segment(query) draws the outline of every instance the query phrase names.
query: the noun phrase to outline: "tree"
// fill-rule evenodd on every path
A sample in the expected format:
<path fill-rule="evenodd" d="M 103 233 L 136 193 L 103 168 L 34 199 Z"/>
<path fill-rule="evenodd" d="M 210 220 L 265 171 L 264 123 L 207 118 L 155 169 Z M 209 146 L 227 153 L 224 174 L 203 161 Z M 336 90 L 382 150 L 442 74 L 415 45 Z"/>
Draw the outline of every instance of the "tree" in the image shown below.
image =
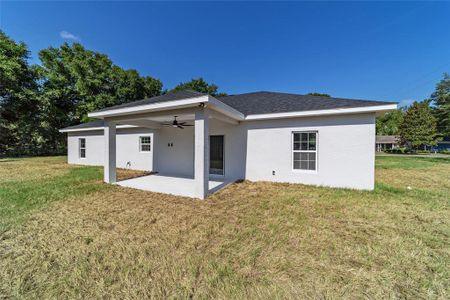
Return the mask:
<path fill-rule="evenodd" d="M 307 95 L 316 96 L 327 97 L 331 97 L 330 95 L 325 93 L 311 92 L 312 93 L 308 93 Z"/>
<path fill-rule="evenodd" d="M 143 77 L 144 84 L 145 98 L 149 98 L 160 95 L 162 92 L 163 85 L 161 81 L 150 76 L 145 76 L 147 77 Z"/>
<path fill-rule="evenodd" d="M 218 86 L 214 84 L 208 84 L 204 79 L 200 77 L 201 78 L 193 79 L 188 82 L 178 84 L 176 87 L 171 90 L 172 91 L 187 90 L 192 90 L 203 93 L 219 97 L 228 95 L 225 93 L 219 93 L 218 90 Z"/>
<path fill-rule="evenodd" d="M 65 43 L 58 48 L 51 47 L 40 51 L 39 56 L 42 63 L 38 70 L 41 76 L 42 96 L 45 106 L 42 112 L 42 131 L 48 145 L 53 147 L 54 151 L 59 152 L 65 147 L 64 136 L 57 129 L 90 120 L 87 115 L 89 112 L 111 106 L 158 95 L 161 94 L 162 82 L 149 76 L 143 77 L 135 70 L 125 70 L 118 66 L 114 65 L 107 55 L 86 49 L 79 43 L 70 44 Z"/>
<path fill-rule="evenodd" d="M 86 49 L 79 43 L 70 44 L 65 43 L 59 48 L 48 48 L 40 51 L 39 56 L 42 62 L 41 71 L 44 78 L 43 87 L 47 97 L 57 105 L 68 104 L 64 107 L 72 112 L 71 121 L 85 121 L 88 112 L 102 108 L 155 96 L 161 94 L 162 82 L 149 76 L 143 77 L 135 70 L 125 70 L 118 66 L 114 65 L 107 55 Z"/>
<path fill-rule="evenodd" d="M 399 129 L 400 141 L 401 144 L 415 150 L 422 148 L 428 145 L 436 145 L 437 142 L 436 137 L 437 133 L 436 126 L 436 120 L 429 105 L 429 101 L 424 101 L 422 102 L 414 102 L 407 110 Z"/>
<path fill-rule="evenodd" d="M 39 113 L 39 101 L 37 95 L 37 86 L 35 81 L 36 73 L 34 69 L 28 64 L 29 52 L 25 43 L 17 43 L 7 36 L 4 32 L 0 31 L 0 138 L 0 154 L 16 154 L 21 150 L 23 154 L 30 154 L 30 152 L 38 147 L 39 138 L 35 130 L 38 123 Z"/>
<path fill-rule="evenodd" d="M 448 73 L 444 73 L 443 78 L 436 86 L 436 88 L 430 99 L 435 108 L 434 113 L 437 120 L 437 124 L 438 132 L 441 136 L 446 137 L 450 136 L 450 76 Z"/>
<path fill-rule="evenodd" d="M 405 113 L 403 109 L 398 109 L 387 113 L 377 118 L 376 123 L 376 134 L 379 135 L 398 135 L 399 133 L 399 128 L 401 124 L 403 121 L 404 115 Z"/>

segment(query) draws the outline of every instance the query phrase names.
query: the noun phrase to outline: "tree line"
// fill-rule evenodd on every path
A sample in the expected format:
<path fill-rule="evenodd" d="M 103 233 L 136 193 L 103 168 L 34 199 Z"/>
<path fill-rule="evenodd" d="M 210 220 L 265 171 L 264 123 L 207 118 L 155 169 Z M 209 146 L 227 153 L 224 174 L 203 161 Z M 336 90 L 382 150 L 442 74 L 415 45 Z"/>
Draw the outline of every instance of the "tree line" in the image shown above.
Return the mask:
<path fill-rule="evenodd" d="M 0 156 L 64 154 L 66 150 L 66 137 L 57 130 L 61 128 L 89 121 L 88 112 L 124 103 L 160 95 L 169 91 L 163 89 L 163 84 L 159 79 L 149 76 L 143 76 L 133 69 L 126 70 L 114 64 L 107 55 L 86 49 L 80 43 L 65 43 L 58 47 L 50 47 L 39 51 L 38 56 L 40 63 L 31 65 L 29 61 L 30 53 L 25 43 L 15 41 L 0 30 Z M 386 135 L 399 135 L 403 145 L 415 149 L 428 145 L 434 145 L 441 137 L 450 136 L 450 76 L 444 73 L 444 78 L 437 84 L 436 89 L 429 99 L 421 102 L 414 102 L 408 109 L 402 108 L 379 117 L 376 124 L 377 134 Z M 178 84 L 173 90 L 190 89 L 216 96 L 223 96 L 227 94 L 218 91 L 218 87 L 200 78 Z M 320 93 L 309 93 L 309 95 L 328 97 L 331 95 Z"/>
<path fill-rule="evenodd" d="M 392 135 L 399 136 L 401 145 L 409 149 L 416 150 L 423 149 L 427 146 L 432 146 L 444 138 L 450 137 L 450 77 L 448 73 L 444 73 L 443 77 L 436 85 L 435 90 L 428 99 L 424 99 L 422 102 L 415 101 L 408 107 L 403 107 L 391 112 L 385 114 L 377 119 L 376 126 L 376 131 L 378 135 Z"/>
<path fill-rule="evenodd" d="M 65 135 L 57 131 L 61 128 L 89 121 L 88 112 L 115 105 L 160 95 L 167 92 L 159 79 L 149 76 L 142 76 L 134 69 L 126 70 L 114 64 L 107 55 L 86 49 L 79 43 L 63 44 L 59 47 L 49 47 L 38 52 L 39 64 L 29 65 L 30 53 L 25 43 L 15 41 L 0 30 L 0 155 L 36 155 L 63 154 L 66 150 Z M 221 96 L 216 85 L 205 82 L 201 77 L 178 85 L 173 90 L 192 89 L 213 95 Z"/>

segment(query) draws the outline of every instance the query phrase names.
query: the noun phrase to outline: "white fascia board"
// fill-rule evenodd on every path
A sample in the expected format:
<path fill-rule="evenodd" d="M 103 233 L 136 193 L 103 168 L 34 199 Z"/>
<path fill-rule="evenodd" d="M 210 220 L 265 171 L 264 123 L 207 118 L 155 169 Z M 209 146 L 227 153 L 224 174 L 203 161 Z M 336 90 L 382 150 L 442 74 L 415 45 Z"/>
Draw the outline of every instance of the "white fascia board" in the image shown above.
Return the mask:
<path fill-rule="evenodd" d="M 104 130 L 104 127 L 88 127 L 86 128 L 82 128 L 64 129 L 60 129 L 59 132 L 63 133 L 70 132 L 74 132 L 89 131 Z M 117 129 L 134 128 L 135 128 L 139 126 L 131 125 L 117 125 L 116 127 Z"/>
<path fill-rule="evenodd" d="M 117 116 L 140 113 L 155 111 L 159 111 L 171 109 L 182 108 L 192 106 L 204 102 L 208 102 L 208 96 L 202 96 L 200 97 L 190 98 L 182 100 L 177 100 L 155 103 L 143 105 L 113 109 L 105 111 L 94 112 L 88 113 L 89 118 L 90 117 L 102 119 L 106 117 L 110 117 Z"/>
<path fill-rule="evenodd" d="M 233 119 L 238 120 L 240 121 L 245 119 L 245 115 L 235 109 L 231 107 L 211 96 L 208 96 L 208 103 L 210 106 L 210 108 L 227 116 Z"/>
<path fill-rule="evenodd" d="M 303 117 L 316 116 L 329 115 L 352 114 L 358 113 L 381 112 L 385 112 L 397 109 L 397 104 L 386 104 L 388 105 L 383 105 L 364 107 L 348 108 L 344 108 L 321 110 L 308 111 L 292 112 L 280 113 L 262 114 L 247 115 L 244 120 L 254 120 L 277 119 L 284 118 Z"/>

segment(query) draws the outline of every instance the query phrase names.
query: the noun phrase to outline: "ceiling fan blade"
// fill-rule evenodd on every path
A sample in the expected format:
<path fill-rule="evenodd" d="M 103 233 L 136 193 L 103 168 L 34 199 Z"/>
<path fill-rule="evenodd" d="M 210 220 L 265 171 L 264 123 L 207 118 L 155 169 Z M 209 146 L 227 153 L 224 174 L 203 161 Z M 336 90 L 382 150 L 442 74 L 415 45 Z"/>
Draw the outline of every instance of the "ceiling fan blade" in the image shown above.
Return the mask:
<path fill-rule="evenodd" d="M 182 125 L 185 126 L 193 126 L 195 125 L 184 124 L 186 125 Z"/>
<path fill-rule="evenodd" d="M 183 129 L 185 128 L 179 125 L 177 127 L 181 129 Z"/>

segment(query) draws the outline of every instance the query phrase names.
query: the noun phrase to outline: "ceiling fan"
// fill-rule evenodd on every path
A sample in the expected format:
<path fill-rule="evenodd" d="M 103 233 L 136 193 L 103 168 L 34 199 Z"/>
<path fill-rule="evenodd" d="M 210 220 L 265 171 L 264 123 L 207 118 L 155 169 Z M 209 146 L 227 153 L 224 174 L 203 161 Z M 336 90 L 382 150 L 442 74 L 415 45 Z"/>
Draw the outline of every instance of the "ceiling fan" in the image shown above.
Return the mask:
<path fill-rule="evenodd" d="M 186 122 L 178 122 L 176 118 L 178 117 L 176 116 L 174 116 L 174 120 L 170 123 L 162 123 L 163 126 L 170 126 L 175 128 L 184 129 L 184 127 L 189 126 L 195 126 L 193 125 L 186 124 Z"/>

